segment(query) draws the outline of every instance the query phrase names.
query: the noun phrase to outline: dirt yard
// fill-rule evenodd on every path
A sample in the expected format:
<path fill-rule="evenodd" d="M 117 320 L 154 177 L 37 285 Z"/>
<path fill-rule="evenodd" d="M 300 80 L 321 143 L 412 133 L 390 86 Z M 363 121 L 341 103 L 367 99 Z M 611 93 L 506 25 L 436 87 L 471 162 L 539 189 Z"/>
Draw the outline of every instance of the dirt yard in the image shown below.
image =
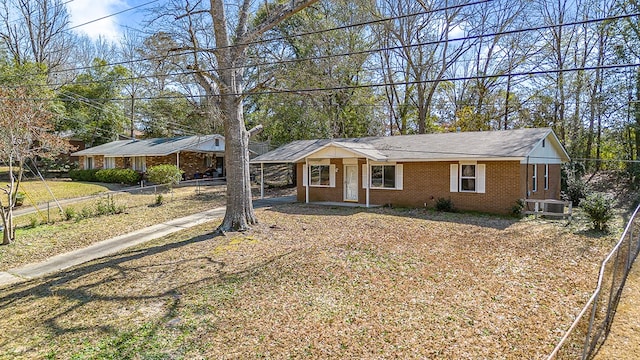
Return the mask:
<path fill-rule="evenodd" d="M 504 358 L 543 359 L 549 354 L 593 290 L 600 261 L 616 240 L 614 236 L 599 236 L 554 222 L 508 219 L 478 215 L 437 213 L 424 210 L 382 209 L 371 210 L 298 205 L 284 205 L 257 211 L 261 223 L 249 232 L 215 237 L 209 233 L 217 224 L 206 224 L 54 276 L 2 289 L 0 294 L 0 357 L 23 359 L 54 358 L 100 359 L 107 358 L 155 359 L 340 358 L 453 358 L 457 359 Z"/>

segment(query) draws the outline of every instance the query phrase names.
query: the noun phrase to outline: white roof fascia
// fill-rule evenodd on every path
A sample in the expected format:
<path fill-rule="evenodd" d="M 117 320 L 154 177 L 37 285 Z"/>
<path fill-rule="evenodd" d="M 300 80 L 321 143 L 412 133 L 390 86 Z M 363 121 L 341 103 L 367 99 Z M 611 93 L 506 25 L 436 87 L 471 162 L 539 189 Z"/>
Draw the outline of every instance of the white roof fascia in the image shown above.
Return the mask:
<path fill-rule="evenodd" d="M 339 147 L 354 153 L 363 157 L 371 159 L 377 161 L 383 161 L 360 152 L 352 149 L 352 148 L 343 145 L 338 142 L 332 141 L 318 148 L 308 152 L 292 160 L 291 159 L 291 163 L 295 163 L 300 162 L 307 158 L 309 158 L 315 153 L 325 149 L 330 146 L 334 146 Z M 377 151 L 374 147 L 372 150 Z M 281 161 L 276 163 L 282 163 Z M 269 163 L 265 161 L 264 163 Z"/>
<path fill-rule="evenodd" d="M 448 162 L 471 161 L 481 161 L 485 162 L 494 161 L 522 161 L 526 159 L 522 157 L 460 157 L 458 158 L 433 158 L 429 159 L 411 158 L 390 158 L 385 161 L 390 162 Z"/>

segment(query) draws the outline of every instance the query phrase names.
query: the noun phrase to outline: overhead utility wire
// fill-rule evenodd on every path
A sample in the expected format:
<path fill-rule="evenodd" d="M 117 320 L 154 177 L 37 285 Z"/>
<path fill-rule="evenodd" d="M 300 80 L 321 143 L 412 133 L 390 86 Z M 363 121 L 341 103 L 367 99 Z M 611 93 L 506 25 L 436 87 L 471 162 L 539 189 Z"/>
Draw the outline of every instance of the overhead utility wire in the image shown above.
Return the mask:
<path fill-rule="evenodd" d="M 403 18 L 429 14 L 461 7 L 470 6 L 493 1 L 494 0 L 484 0 L 476 2 L 435 9 L 414 13 L 379 19 L 353 24 L 310 32 L 291 35 L 290 37 L 298 37 L 345 29 L 388 21 L 398 20 Z M 92 65 L 52 71 L 51 74 L 73 71 L 95 69 L 111 66 L 128 64 L 153 60 L 162 60 L 168 57 L 181 56 L 191 54 L 198 52 L 213 52 L 226 48 L 224 47 L 219 48 L 202 49 L 198 50 L 197 49 L 180 52 L 176 52 L 170 55 L 162 55 L 109 63 L 102 65 Z M 227 47 L 232 47 L 242 45 L 250 45 L 260 43 L 279 41 L 286 39 L 286 37 L 276 37 L 278 38 L 256 40 L 245 44 L 234 44 Z"/>
<path fill-rule="evenodd" d="M 603 18 L 591 19 L 567 23 L 548 25 L 483 34 L 473 35 L 445 40 L 431 41 L 414 44 L 393 46 L 345 53 L 326 55 L 296 59 L 285 59 L 277 61 L 262 62 L 245 65 L 243 68 L 276 65 L 290 63 L 297 63 L 309 61 L 322 60 L 340 57 L 354 56 L 366 54 L 372 54 L 378 52 L 433 45 L 491 37 L 507 35 L 532 31 L 539 31 L 554 28 L 559 28 L 608 21 L 640 16 L 640 13 L 634 13 L 612 16 Z M 154 75 L 144 75 L 119 79 L 119 81 L 134 80 L 153 78 L 160 75 L 156 74 Z M 194 74 L 198 71 L 192 70 L 162 74 L 159 76 L 173 76 Z M 199 70 L 206 72 L 236 69 L 239 67 L 229 67 L 227 68 L 211 68 Z M 88 84 L 99 83 L 99 81 L 86 81 L 82 82 L 74 82 L 74 84 Z M 62 86 L 62 83 L 54 83 L 41 86 Z M 137 59 L 128 62 L 139 61 L 143 60 Z M 61 71 L 71 71 L 68 69 Z M 122 61 L 120 64 L 126 63 Z"/>
<path fill-rule="evenodd" d="M 160 0 L 153 0 L 142 4 L 114 13 L 95 19 L 92 20 L 72 27 L 68 28 L 68 30 L 72 30 L 77 28 L 91 24 L 105 19 L 119 15 L 126 12 L 140 8 L 159 1 Z"/>
<path fill-rule="evenodd" d="M 580 25 L 616 20 L 640 16 L 640 13 L 632 13 L 601 18 L 584 20 L 567 23 L 547 25 L 484 34 L 473 35 L 444 40 L 431 41 L 414 44 L 393 46 L 338 54 L 325 55 L 298 59 L 288 59 L 249 64 L 242 67 L 256 67 L 319 60 L 332 59 L 330 58 L 372 54 L 378 52 L 433 45 L 498 36 L 508 35 L 532 31 L 536 31 Z M 138 80 L 160 76 L 168 76 L 189 75 L 194 74 L 198 71 L 192 70 L 173 72 L 162 74 L 133 76 L 120 79 L 117 81 Z M 205 72 L 236 69 L 234 66 L 229 68 L 211 68 L 199 70 Z M 75 82 L 73 84 L 87 85 L 92 84 L 99 83 L 99 80 Z M 144 60 L 136 59 L 112 64 L 120 65 Z M 53 86 L 53 87 L 65 85 L 61 83 L 38 85 L 36 86 Z M 103 66 L 104 65 L 76 68 L 75 69 L 86 69 Z M 72 71 L 73 69 L 65 69 L 56 72 Z"/>
<path fill-rule="evenodd" d="M 373 88 L 397 85 L 406 85 L 425 84 L 439 82 L 473 80 L 503 77 L 531 76 L 588 70 L 625 68 L 640 67 L 640 63 L 630 63 L 628 64 L 617 64 L 594 66 L 577 67 L 573 68 L 557 69 L 534 71 L 528 71 L 513 73 L 467 76 L 445 78 L 434 80 L 421 80 L 409 81 L 389 82 L 374 84 L 351 85 L 321 88 L 291 89 L 285 89 L 258 91 L 242 93 L 230 93 L 223 96 L 245 96 L 275 94 L 308 93 L 339 90 L 348 90 L 364 88 Z M 150 97 L 138 97 L 137 100 L 172 99 L 181 99 L 185 96 L 154 96 Z M 95 98 L 91 100 L 112 101 L 130 101 L 130 99 L 122 98 Z M 194 98 L 220 97 L 224 95 L 208 95 L 204 95 L 190 96 Z M 28 100 L 48 101 L 52 99 L 40 98 L 29 98 Z M 14 99 L 12 98 L 3 98 L 6 99 Z"/>

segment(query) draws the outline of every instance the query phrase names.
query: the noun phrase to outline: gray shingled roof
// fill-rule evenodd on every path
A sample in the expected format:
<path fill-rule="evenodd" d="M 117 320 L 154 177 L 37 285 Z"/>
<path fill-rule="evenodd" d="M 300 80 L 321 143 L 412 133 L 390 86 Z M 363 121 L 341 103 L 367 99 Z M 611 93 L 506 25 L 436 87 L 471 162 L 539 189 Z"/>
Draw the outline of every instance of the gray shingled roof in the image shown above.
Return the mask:
<path fill-rule="evenodd" d="M 423 161 L 504 158 L 522 159 L 528 156 L 535 147 L 539 143 L 549 135 L 559 146 L 565 161 L 569 158 L 550 128 L 535 128 L 533 129 L 524 129 L 497 131 L 448 133 L 342 139 L 301 140 L 290 143 L 253 159 L 251 163 L 258 163 L 297 162 L 326 146 L 332 145 L 348 149 L 374 161 Z"/>
<path fill-rule="evenodd" d="M 220 147 L 215 147 L 214 138 L 224 139 L 221 135 L 212 135 L 190 136 L 170 138 L 163 138 L 124 140 L 115 141 L 76 152 L 71 155 L 76 156 L 84 156 L 101 155 L 119 157 L 144 156 L 164 156 L 175 153 L 179 151 L 212 152 L 220 151 Z"/>

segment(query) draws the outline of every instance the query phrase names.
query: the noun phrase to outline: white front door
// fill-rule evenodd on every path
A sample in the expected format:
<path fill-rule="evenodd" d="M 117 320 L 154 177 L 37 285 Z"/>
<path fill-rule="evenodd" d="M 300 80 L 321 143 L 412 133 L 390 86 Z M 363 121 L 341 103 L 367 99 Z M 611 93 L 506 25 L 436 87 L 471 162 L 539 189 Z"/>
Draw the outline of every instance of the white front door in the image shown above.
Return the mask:
<path fill-rule="evenodd" d="M 344 201 L 358 201 L 358 165 L 344 165 Z"/>

